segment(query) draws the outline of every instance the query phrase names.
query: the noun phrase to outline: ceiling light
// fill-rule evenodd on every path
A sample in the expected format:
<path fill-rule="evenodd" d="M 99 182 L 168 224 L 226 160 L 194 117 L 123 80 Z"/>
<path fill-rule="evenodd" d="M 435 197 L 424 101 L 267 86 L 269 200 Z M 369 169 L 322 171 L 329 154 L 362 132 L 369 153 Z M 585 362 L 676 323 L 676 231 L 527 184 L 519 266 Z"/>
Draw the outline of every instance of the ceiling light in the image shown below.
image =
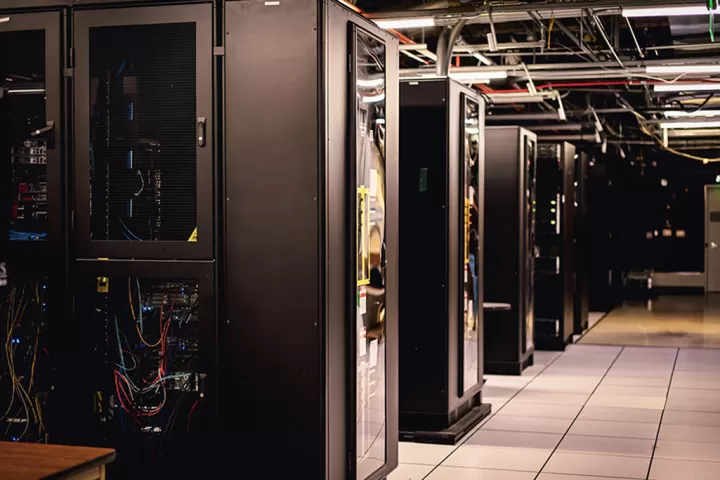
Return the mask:
<path fill-rule="evenodd" d="M 658 84 L 654 86 L 654 92 L 683 92 L 706 91 L 720 91 L 720 82 L 718 83 L 678 83 Z"/>
<path fill-rule="evenodd" d="M 673 65 L 669 66 L 650 66 L 646 67 L 646 73 L 651 74 L 676 74 L 699 73 L 705 74 L 706 73 L 720 73 L 720 65 Z"/>
<path fill-rule="evenodd" d="M 622 8 L 622 15 L 625 17 L 654 17 L 677 16 L 707 15 L 711 12 L 706 6 L 698 5 L 696 6 L 668 7 L 631 8 Z M 712 11 L 717 14 L 717 9 Z"/>
<path fill-rule="evenodd" d="M 433 17 L 417 17 L 415 18 L 410 18 L 378 19 L 373 21 L 381 28 L 388 29 L 395 29 L 418 28 L 435 26 L 435 21 Z"/>
<path fill-rule="evenodd" d="M 676 118 L 699 117 L 711 117 L 720 116 L 720 110 L 701 110 L 688 112 L 675 110 L 662 112 L 667 118 Z"/>
<path fill-rule="evenodd" d="M 459 81 L 463 81 L 482 82 L 483 80 L 502 79 L 507 79 L 507 71 L 455 71 L 451 70 L 448 76 L 453 79 Z"/>
<path fill-rule="evenodd" d="M 716 121 L 692 122 L 671 122 L 661 123 L 660 126 L 663 129 L 687 129 L 710 128 L 716 128 L 720 127 L 720 120 Z"/>
<path fill-rule="evenodd" d="M 10 21 L 10 17 L 0 17 L 0 23 L 6 23 Z"/>
<path fill-rule="evenodd" d="M 356 85 L 360 87 L 379 87 L 385 84 L 385 80 L 383 76 L 378 78 L 370 79 L 357 79 Z"/>
<path fill-rule="evenodd" d="M 385 100 L 385 92 L 376 95 L 362 96 L 361 97 L 361 101 L 364 103 L 376 103 Z"/>

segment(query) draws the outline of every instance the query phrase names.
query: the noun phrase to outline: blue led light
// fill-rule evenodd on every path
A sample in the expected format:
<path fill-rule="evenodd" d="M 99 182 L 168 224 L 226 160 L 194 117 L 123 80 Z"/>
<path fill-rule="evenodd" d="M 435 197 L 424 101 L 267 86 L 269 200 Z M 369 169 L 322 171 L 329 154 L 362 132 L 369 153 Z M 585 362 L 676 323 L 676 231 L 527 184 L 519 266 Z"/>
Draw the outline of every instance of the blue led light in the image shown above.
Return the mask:
<path fill-rule="evenodd" d="M 12 436 L 10 437 L 11 441 L 16 442 L 18 441 L 18 438 L 14 436 Z"/>

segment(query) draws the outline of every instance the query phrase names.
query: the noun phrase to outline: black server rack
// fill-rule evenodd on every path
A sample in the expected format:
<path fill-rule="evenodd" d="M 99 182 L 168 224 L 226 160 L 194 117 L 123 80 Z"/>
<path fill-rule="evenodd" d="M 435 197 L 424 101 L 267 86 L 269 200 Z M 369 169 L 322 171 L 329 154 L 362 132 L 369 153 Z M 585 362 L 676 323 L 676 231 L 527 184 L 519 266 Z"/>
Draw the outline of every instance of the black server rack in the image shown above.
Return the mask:
<path fill-rule="evenodd" d="M 400 83 L 400 242 L 400 270 L 403 280 L 400 287 L 400 439 L 423 442 L 454 443 L 490 412 L 490 406 L 481 402 L 483 367 L 483 268 L 484 154 L 484 102 L 473 90 L 447 78 L 421 81 L 409 80 Z"/>
<path fill-rule="evenodd" d="M 534 205 L 536 221 L 535 225 L 538 256 L 535 261 L 535 347 L 541 350 L 563 350 L 571 342 L 574 328 L 575 215 L 575 165 L 576 149 L 569 142 L 540 144 L 538 148 L 536 201 Z"/>
<path fill-rule="evenodd" d="M 0 357 L 0 395 L 3 401 L 0 441 L 47 442 L 50 434 L 61 430 L 63 380 L 59 374 L 66 346 L 62 339 L 67 284 L 65 274 L 65 233 L 63 194 L 65 167 L 62 108 L 64 78 L 63 15 L 61 9 L 34 11 L 35 2 L 4 2 L 0 7 L 0 135 L 0 340 L 3 347 Z"/>
<path fill-rule="evenodd" d="M 85 0 L 76 2 L 72 10 L 72 49 L 73 169 L 72 173 L 70 270 L 72 294 L 72 366 L 84 375 L 71 375 L 67 417 L 77 419 L 69 443 L 116 448 L 118 456 L 110 471 L 110 478 L 188 477 L 220 471 L 217 463 L 200 460 L 211 457 L 218 403 L 217 346 L 217 303 L 215 163 L 215 14 L 212 2 L 169 4 Z"/>
<path fill-rule="evenodd" d="M 62 269 L 62 253 L 64 248 L 63 201 L 64 172 L 62 103 L 63 91 L 63 52 L 62 11 L 8 13 L 5 21 L 0 23 L 0 42 L 7 47 L 0 52 L 0 127 L 4 133 L 0 138 L 0 191 L 2 195 L 2 209 L 0 213 L 0 229 L 10 257 L 22 260 L 23 264 L 50 265 Z"/>
<path fill-rule="evenodd" d="M 535 190 L 537 151 L 537 136 L 531 132 L 519 126 L 486 127 L 485 182 L 485 232 L 484 301 L 509 305 L 509 310 L 486 311 L 484 326 L 484 346 L 485 372 L 493 374 L 520 374 L 524 368 L 533 363 L 534 345 L 534 279 L 536 250 L 535 241 Z"/>
<path fill-rule="evenodd" d="M 589 274 L 591 266 L 590 257 L 590 230 L 589 226 L 587 192 L 588 172 L 591 157 L 588 153 L 580 151 L 575 161 L 574 205 L 575 209 L 574 230 L 575 234 L 574 249 L 575 262 L 574 291 L 574 333 L 579 335 L 589 328 Z"/>
<path fill-rule="evenodd" d="M 265 472 L 270 468 L 274 477 L 380 479 L 397 466 L 398 170 L 398 39 L 341 5 L 331 1 L 303 0 L 282 3 L 253 0 L 225 2 L 225 125 L 224 204 L 226 268 L 223 293 L 226 302 L 221 323 L 222 426 L 244 438 L 242 454 Z M 238 455 L 233 442 L 224 445 L 230 458 Z"/>

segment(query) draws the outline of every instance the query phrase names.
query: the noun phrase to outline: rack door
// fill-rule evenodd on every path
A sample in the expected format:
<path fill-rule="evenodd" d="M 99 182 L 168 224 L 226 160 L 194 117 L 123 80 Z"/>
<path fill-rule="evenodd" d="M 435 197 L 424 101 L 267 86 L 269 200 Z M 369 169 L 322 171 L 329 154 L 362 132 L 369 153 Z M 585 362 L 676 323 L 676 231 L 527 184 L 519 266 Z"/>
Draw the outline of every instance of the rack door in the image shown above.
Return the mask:
<path fill-rule="evenodd" d="M 74 14 L 75 82 L 75 179 L 76 239 L 83 257 L 98 257 L 156 259 L 211 259 L 213 243 L 212 20 L 211 4 L 78 11 Z"/>
<path fill-rule="evenodd" d="M 110 469 L 116 478 L 136 478 L 138 470 L 158 476 L 188 475 L 207 466 L 199 450 L 208 444 L 216 404 L 214 348 L 216 341 L 213 301 L 214 295 L 213 262 L 79 261 L 74 267 L 74 313 L 72 321 L 77 370 L 84 372 L 71 395 L 75 399 L 73 409 L 81 444 L 116 448 L 119 456 Z"/>
<path fill-rule="evenodd" d="M 1 15 L 0 30 L 0 165 L 1 222 L 0 231 L 4 238 L 0 244 L 9 243 L 13 256 L 27 258 L 40 258 L 36 253 L 50 251 L 43 246 L 62 242 L 62 211 L 61 120 L 60 103 L 61 81 L 61 45 L 60 26 L 61 18 L 59 13 L 36 13 Z"/>
<path fill-rule="evenodd" d="M 479 324 L 482 312 L 480 288 L 482 273 L 479 252 L 482 213 L 480 209 L 480 148 L 481 122 L 479 102 L 464 94 L 461 96 L 462 120 L 460 141 L 461 201 L 461 215 L 460 224 L 463 228 L 460 264 L 460 303 L 460 333 L 462 337 L 460 344 L 460 386 L 459 397 L 463 395 L 480 382 L 480 344 L 483 324 Z"/>
<path fill-rule="evenodd" d="M 350 46 L 352 58 L 352 73 L 350 77 L 350 156 L 348 168 L 351 186 L 349 202 L 351 269 L 357 277 L 350 283 L 349 308 L 353 358 L 352 371 L 354 378 L 356 417 L 353 440 L 356 460 L 356 479 L 361 480 L 367 478 L 385 465 L 387 458 L 387 407 L 386 396 L 387 386 L 386 363 L 387 344 L 386 339 L 386 257 L 385 253 L 386 237 L 386 153 L 385 144 L 386 120 L 386 46 L 384 42 L 356 25 L 350 24 Z"/>

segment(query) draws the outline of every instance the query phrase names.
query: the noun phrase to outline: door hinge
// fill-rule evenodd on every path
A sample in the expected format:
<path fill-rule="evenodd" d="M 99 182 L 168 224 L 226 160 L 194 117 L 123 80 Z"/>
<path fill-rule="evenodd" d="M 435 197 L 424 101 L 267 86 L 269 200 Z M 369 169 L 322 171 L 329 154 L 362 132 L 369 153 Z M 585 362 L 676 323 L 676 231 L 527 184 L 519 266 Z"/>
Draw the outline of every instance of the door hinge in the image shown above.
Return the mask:
<path fill-rule="evenodd" d="M 75 62 L 75 49 L 70 47 L 69 51 L 68 66 L 64 69 L 63 73 L 64 77 L 73 77 Z"/>
<path fill-rule="evenodd" d="M 225 54 L 225 47 L 223 46 L 215 46 L 213 50 L 213 55 L 216 56 L 224 56 Z"/>
<path fill-rule="evenodd" d="M 71 214 L 71 230 L 74 230 L 75 226 L 76 211 L 72 211 Z"/>

